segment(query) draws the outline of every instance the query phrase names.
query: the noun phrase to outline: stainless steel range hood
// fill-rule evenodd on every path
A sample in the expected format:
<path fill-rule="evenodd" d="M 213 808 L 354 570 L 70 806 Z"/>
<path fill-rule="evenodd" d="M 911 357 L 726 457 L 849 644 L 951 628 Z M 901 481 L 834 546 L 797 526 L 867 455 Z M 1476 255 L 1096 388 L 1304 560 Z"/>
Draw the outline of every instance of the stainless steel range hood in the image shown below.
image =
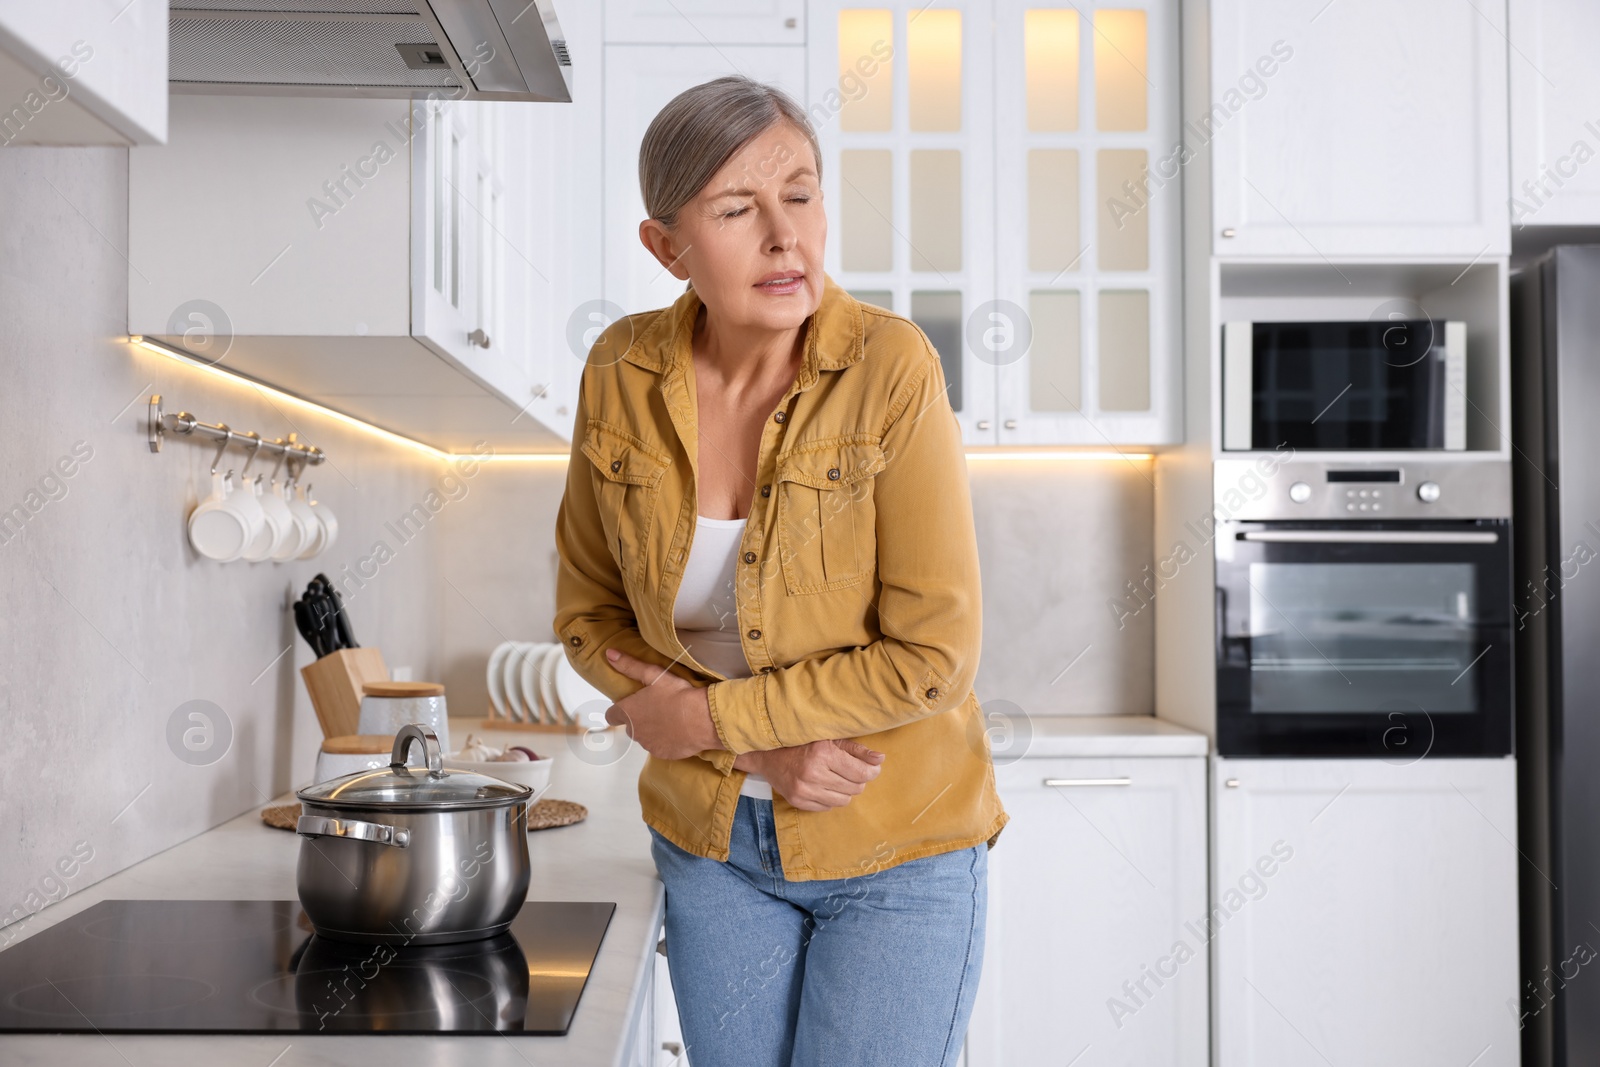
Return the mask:
<path fill-rule="evenodd" d="M 177 0 L 170 7 L 169 83 L 173 92 L 275 95 L 410 97 L 436 94 L 454 99 L 571 102 L 570 58 L 551 0 L 205 0 L 204 5 Z"/>

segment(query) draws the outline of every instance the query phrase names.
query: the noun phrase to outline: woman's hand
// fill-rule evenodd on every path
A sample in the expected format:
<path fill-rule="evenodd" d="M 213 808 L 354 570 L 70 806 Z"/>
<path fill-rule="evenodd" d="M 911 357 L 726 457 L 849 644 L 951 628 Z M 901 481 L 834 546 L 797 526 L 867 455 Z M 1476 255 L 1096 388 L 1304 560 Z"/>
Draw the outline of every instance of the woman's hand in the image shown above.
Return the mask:
<path fill-rule="evenodd" d="M 711 717 L 705 688 L 696 686 L 665 669 L 642 661 L 615 648 L 606 650 L 606 658 L 614 670 L 642 684 L 643 688 L 615 703 L 607 711 L 606 720 L 610 725 L 623 724 L 629 736 L 654 756 L 661 759 L 678 759 L 692 756 L 704 750 L 724 748 Z"/>
<path fill-rule="evenodd" d="M 735 760 L 734 769 L 757 772 L 767 778 L 776 793 L 793 806 L 805 811 L 821 811 L 846 805 L 880 774 L 885 754 L 849 739 L 815 741 L 799 746 L 741 753 Z"/>

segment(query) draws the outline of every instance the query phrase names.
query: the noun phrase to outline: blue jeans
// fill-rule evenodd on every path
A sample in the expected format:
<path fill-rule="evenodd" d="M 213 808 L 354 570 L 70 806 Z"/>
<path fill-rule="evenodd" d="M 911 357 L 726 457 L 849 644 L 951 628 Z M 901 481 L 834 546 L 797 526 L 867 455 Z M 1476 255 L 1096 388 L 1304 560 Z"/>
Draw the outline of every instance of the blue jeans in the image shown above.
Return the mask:
<path fill-rule="evenodd" d="M 699 1067 L 948 1067 L 956 1062 L 964 1039 L 981 970 L 986 915 L 987 844 L 916 859 L 850 878 L 789 882 L 783 876 L 770 800 L 739 796 L 727 863 L 690 854 L 651 828 L 653 857 L 666 889 L 666 939 L 669 969 L 690 1065 Z"/>

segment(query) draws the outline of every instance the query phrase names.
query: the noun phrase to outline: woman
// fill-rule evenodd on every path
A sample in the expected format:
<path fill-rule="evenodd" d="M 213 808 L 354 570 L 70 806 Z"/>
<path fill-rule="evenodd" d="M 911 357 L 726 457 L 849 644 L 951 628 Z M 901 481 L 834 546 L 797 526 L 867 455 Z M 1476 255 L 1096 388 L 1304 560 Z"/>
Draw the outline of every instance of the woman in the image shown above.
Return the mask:
<path fill-rule="evenodd" d="M 620 318 L 595 341 L 581 382 L 569 476 L 556 527 L 560 567 L 555 626 L 576 668 L 615 702 L 607 715 L 650 753 L 638 786 L 655 862 L 666 887 L 666 944 L 688 1055 L 694 1067 L 953 1063 L 962 1044 L 983 957 L 987 852 L 1005 823 L 973 681 L 978 662 L 981 606 L 976 546 L 961 440 L 936 352 L 910 320 L 856 301 L 821 270 L 826 232 L 816 137 L 803 110 L 785 94 L 743 77 L 725 77 L 684 91 L 656 116 L 643 140 L 639 169 L 647 217 L 639 236 L 664 269 L 690 285 L 671 307 Z"/>

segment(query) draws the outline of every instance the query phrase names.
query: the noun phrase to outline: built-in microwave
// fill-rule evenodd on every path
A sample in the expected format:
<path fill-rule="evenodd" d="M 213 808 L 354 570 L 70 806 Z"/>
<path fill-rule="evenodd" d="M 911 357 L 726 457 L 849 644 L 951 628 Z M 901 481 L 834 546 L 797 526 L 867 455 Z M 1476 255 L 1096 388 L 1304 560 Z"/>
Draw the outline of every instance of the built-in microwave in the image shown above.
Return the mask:
<path fill-rule="evenodd" d="M 1358 466 L 1294 460 L 1262 479 L 1257 464 L 1236 460 L 1216 463 L 1218 501 L 1233 500 L 1214 527 L 1217 751 L 1224 756 L 1363 757 L 1407 762 L 1427 756 L 1505 756 L 1513 750 L 1513 601 L 1509 463 L 1440 460 L 1428 465 Z"/>
<path fill-rule="evenodd" d="M 1299 450 L 1459 450 L 1466 447 L 1466 327 L 1464 322 L 1411 319 L 1375 321 L 1227 322 L 1222 331 L 1222 433 L 1224 450 L 1274 450 L 1285 446 Z"/>

